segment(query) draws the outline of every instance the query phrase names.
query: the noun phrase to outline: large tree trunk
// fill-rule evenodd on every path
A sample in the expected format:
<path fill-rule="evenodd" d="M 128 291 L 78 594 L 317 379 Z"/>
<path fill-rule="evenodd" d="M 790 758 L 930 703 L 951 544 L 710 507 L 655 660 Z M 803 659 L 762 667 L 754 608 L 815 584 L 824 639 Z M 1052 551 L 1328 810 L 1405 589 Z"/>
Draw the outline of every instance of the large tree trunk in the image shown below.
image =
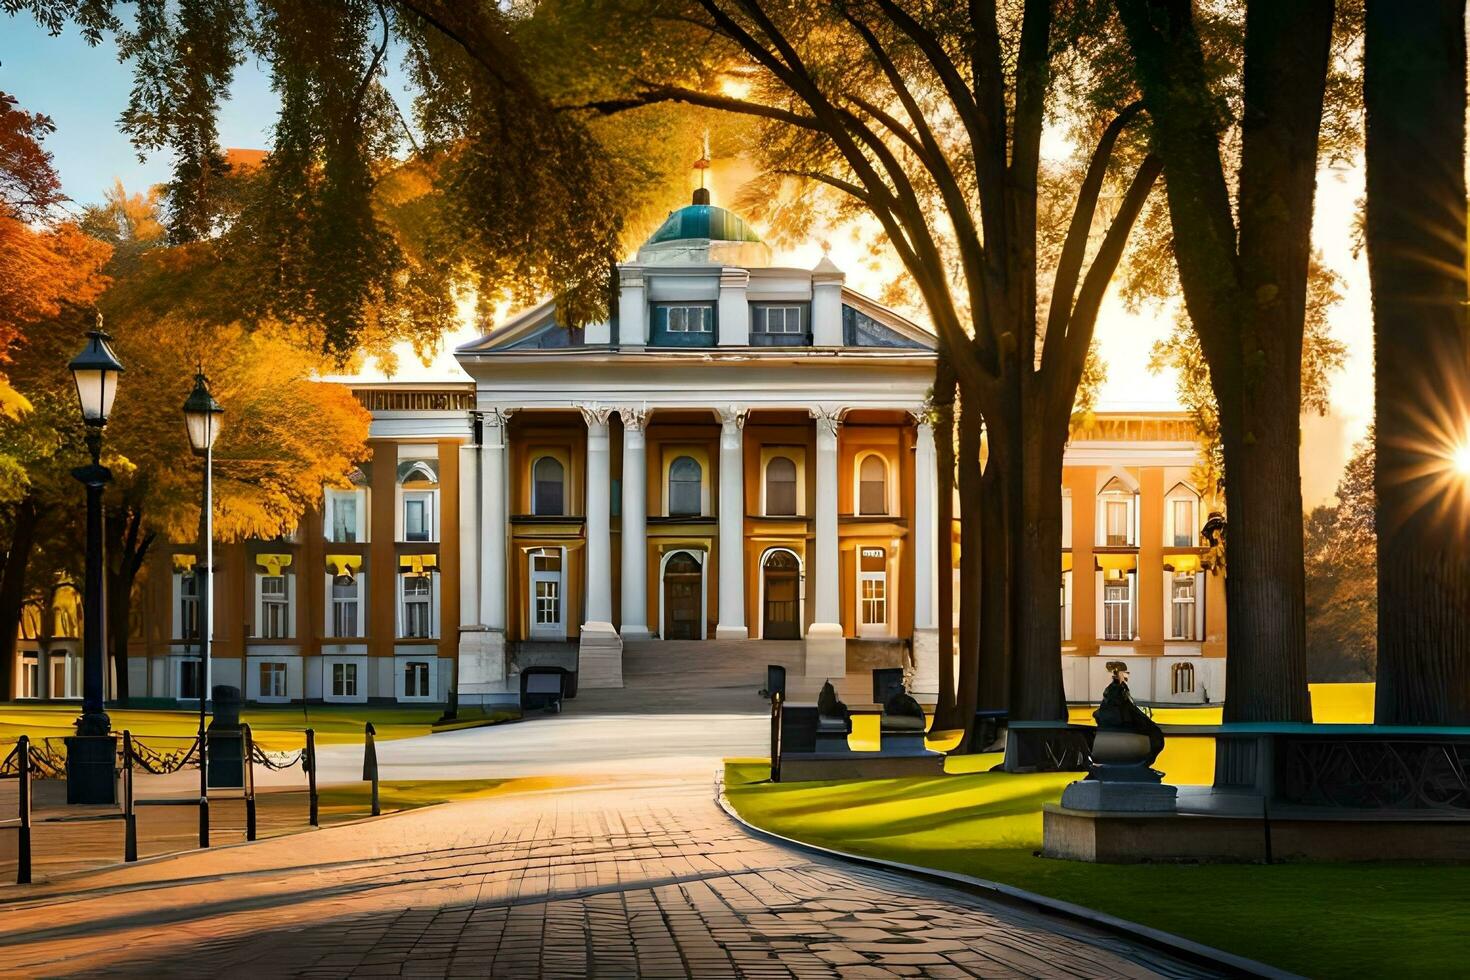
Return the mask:
<path fill-rule="evenodd" d="M 954 380 L 952 374 L 942 368 L 937 373 L 934 404 L 936 410 L 935 433 L 937 476 L 936 522 L 937 612 L 939 694 L 933 727 L 937 729 L 964 728 L 966 723 L 959 713 L 956 702 L 953 553 L 955 463 L 954 428 Z"/>
<path fill-rule="evenodd" d="M 28 494 L 17 504 L 10 541 L 0 575 L 0 701 L 9 701 L 16 697 L 15 680 L 17 669 L 17 640 L 22 619 L 27 583 L 27 573 L 36 535 L 40 509 L 34 496 Z"/>
<path fill-rule="evenodd" d="M 1015 556 L 1015 595 L 1018 629 L 1011 677 L 1010 704 L 1012 718 L 1029 721 L 1063 721 L 1067 717 L 1061 670 L 1061 623 L 1059 597 L 1061 578 L 1062 529 L 1061 475 L 1066 433 L 1050 433 L 1042 411 L 1025 420 L 1021 442 L 1019 520 L 1014 522 L 1019 532 L 1012 543 Z"/>
<path fill-rule="evenodd" d="M 1254 2 L 1247 4 L 1239 192 L 1233 209 L 1221 156 L 1218 109 L 1188 0 L 1123 0 L 1119 3 L 1152 126 L 1152 147 L 1164 162 L 1175 255 L 1188 311 L 1210 368 L 1221 420 L 1227 499 L 1228 674 L 1225 719 L 1303 721 L 1311 718 L 1305 671 L 1304 586 L 1299 470 L 1301 353 L 1318 142 L 1334 12 L 1331 0 L 1290 3 Z"/>
<path fill-rule="evenodd" d="M 1305 586 L 1299 456 L 1300 429 L 1296 389 L 1283 384 L 1269 392 L 1256 390 L 1254 406 L 1227 408 L 1227 400 L 1221 399 L 1222 437 L 1227 463 L 1225 491 L 1228 526 L 1226 537 L 1226 608 L 1229 649 L 1224 717 L 1225 721 L 1307 721 L 1311 718 L 1305 659 Z M 1246 410 L 1256 416 L 1257 424 L 1248 430 L 1236 416 Z M 1242 395 L 1237 389 L 1228 400 L 1239 402 Z"/>
<path fill-rule="evenodd" d="M 1381 724 L 1470 725 L 1470 475 L 1453 471 L 1453 454 L 1470 443 L 1470 324 L 1467 320 L 1465 138 L 1466 47 L 1463 0 L 1428 0 L 1407 4 L 1369 0 L 1366 10 L 1365 70 L 1367 194 L 1366 234 L 1373 298 L 1375 343 L 1378 642 L 1376 721 Z"/>
<path fill-rule="evenodd" d="M 978 449 L 978 439 L 967 435 L 963 416 L 960 422 L 957 468 L 961 516 L 960 528 L 958 666 L 956 685 L 956 709 L 960 724 L 968 734 L 972 728 L 977 699 L 980 671 L 981 590 L 984 578 L 981 567 L 982 517 L 985 511 L 981 469 L 977 453 L 971 456 L 967 450 Z"/>
<path fill-rule="evenodd" d="M 978 533 L 978 641 L 976 681 L 973 705 L 979 710 L 1009 711 L 1014 644 L 1017 625 L 1012 616 L 1012 537 L 1009 517 L 1011 504 L 1005 499 L 1004 484 L 993 460 L 988 463 L 980 484 L 981 510 Z"/>

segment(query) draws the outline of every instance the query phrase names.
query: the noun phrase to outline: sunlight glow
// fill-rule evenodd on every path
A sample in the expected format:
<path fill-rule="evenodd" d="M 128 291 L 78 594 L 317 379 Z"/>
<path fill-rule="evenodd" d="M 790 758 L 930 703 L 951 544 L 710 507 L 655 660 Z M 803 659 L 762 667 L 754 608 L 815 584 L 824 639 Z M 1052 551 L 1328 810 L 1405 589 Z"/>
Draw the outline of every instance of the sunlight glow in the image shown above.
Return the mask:
<path fill-rule="evenodd" d="M 1466 477 L 1470 477 L 1470 443 L 1465 443 L 1458 447 L 1454 452 L 1452 456 L 1452 464 L 1457 473 Z"/>

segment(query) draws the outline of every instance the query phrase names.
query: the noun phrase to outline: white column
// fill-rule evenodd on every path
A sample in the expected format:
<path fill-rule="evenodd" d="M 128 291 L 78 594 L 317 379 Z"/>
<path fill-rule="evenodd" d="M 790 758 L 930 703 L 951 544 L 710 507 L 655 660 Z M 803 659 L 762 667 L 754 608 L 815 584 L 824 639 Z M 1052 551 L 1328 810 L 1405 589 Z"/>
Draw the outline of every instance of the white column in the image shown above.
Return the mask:
<path fill-rule="evenodd" d="M 483 412 L 478 466 L 462 472 L 462 499 L 478 497 L 475 518 L 470 524 L 478 531 L 478 549 L 471 549 L 478 559 L 478 600 L 472 604 L 477 613 L 474 624 L 463 615 L 458 655 L 457 694 L 461 704 L 518 703 L 518 687 L 509 681 L 505 646 L 507 525 L 506 486 L 507 424 L 513 409 L 493 408 Z M 468 508 L 461 506 L 462 521 Z M 474 475 L 479 485 L 468 482 Z M 468 535 L 462 534 L 462 546 Z"/>
<path fill-rule="evenodd" d="M 623 426 L 621 548 L 621 634 L 624 639 L 645 639 L 649 637 L 646 587 L 647 577 L 645 425 L 649 414 L 647 409 L 619 408 Z"/>
<path fill-rule="evenodd" d="M 608 420 L 612 409 L 595 406 L 583 406 L 581 410 L 587 425 L 586 504 L 587 599 L 585 618 L 588 623 L 611 623 L 612 615 L 611 601 L 610 518 L 610 446 Z"/>
<path fill-rule="evenodd" d="M 747 346 L 749 342 L 750 312 L 747 294 L 750 278 L 749 270 L 738 268 L 721 269 L 717 307 L 718 346 Z"/>
<path fill-rule="evenodd" d="M 586 609 L 579 642 L 579 688 L 622 687 L 622 642 L 612 623 L 612 581 L 610 535 L 610 452 L 608 422 L 612 409 L 595 405 L 579 405 L 588 429 L 586 471 Z"/>
<path fill-rule="evenodd" d="M 841 678 L 846 672 L 846 645 L 840 619 L 840 555 L 838 537 L 838 487 L 837 436 L 842 410 L 826 407 L 810 410 L 816 422 L 815 542 L 815 566 L 808 571 L 808 580 L 815 579 L 814 620 L 807 633 L 806 652 L 806 672 L 809 677 Z"/>
<path fill-rule="evenodd" d="M 641 269 L 619 267 L 618 344 L 623 347 L 643 347 L 648 343 L 648 315 L 645 280 Z"/>
<path fill-rule="evenodd" d="M 842 304 L 842 290 L 846 277 L 826 254 L 813 270 L 812 326 L 813 347 L 843 347 Z"/>
<path fill-rule="evenodd" d="M 471 443 L 460 446 L 459 461 L 459 548 L 460 627 L 475 627 L 481 625 L 480 611 L 479 576 L 480 559 L 479 548 L 480 539 L 479 516 L 480 499 L 479 480 L 480 447 Z"/>
<path fill-rule="evenodd" d="M 744 639 L 749 636 L 745 621 L 744 566 L 744 480 L 743 427 L 748 409 L 732 405 L 720 411 L 722 425 L 720 445 L 720 481 L 718 505 L 719 534 L 718 605 L 717 639 Z"/>
<path fill-rule="evenodd" d="M 507 424 L 512 411 L 504 409 L 492 409 L 483 413 L 481 465 L 480 548 L 480 623 L 489 629 L 503 632 L 506 627 L 507 579 L 506 575 L 507 529 L 508 520 L 506 495 L 507 477 L 506 461 L 508 450 Z"/>
<path fill-rule="evenodd" d="M 939 686 L 936 559 L 937 483 L 936 456 L 933 427 L 926 413 L 914 412 L 917 429 L 915 459 L 915 499 L 914 520 L 915 580 L 914 636 L 913 641 L 914 671 L 910 681 L 911 693 L 937 697 Z"/>

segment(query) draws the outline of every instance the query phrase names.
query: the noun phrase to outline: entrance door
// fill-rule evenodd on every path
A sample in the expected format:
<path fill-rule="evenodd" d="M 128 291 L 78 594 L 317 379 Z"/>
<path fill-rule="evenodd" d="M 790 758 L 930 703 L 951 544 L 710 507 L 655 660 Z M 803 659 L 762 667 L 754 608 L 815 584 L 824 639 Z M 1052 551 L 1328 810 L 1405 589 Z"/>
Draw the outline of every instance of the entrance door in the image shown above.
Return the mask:
<path fill-rule="evenodd" d="M 532 639 L 564 640 L 566 636 L 563 614 L 563 589 L 562 554 L 559 549 L 541 549 L 529 553 L 530 578 L 530 634 Z"/>
<path fill-rule="evenodd" d="M 859 554 L 860 626 L 860 634 L 866 636 L 888 636 L 888 598 L 886 566 L 886 552 L 880 548 L 861 548 Z"/>
<path fill-rule="evenodd" d="M 663 580 L 664 595 L 663 600 L 664 617 L 663 638 L 671 640 L 690 640 L 703 639 L 702 595 L 703 577 L 702 566 L 698 558 L 690 552 L 680 551 L 671 556 L 665 564 Z"/>
<path fill-rule="evenodd" d="M 762 637 L 766 639 L 779 640 L 794 640 L 800 638 L 799 610 L 799 578 L 800 572 L 798 560 L 792 553 L 785 551 L 773 551 L 766 558 L 763 569 L 764 591 Z"/>

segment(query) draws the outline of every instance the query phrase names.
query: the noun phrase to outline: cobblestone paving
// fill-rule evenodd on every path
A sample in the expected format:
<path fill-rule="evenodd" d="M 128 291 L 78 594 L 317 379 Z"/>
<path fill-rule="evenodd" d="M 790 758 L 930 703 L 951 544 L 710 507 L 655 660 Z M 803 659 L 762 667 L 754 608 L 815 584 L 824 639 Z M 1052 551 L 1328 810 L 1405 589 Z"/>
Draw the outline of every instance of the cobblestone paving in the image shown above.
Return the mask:
<path fill-rule="evenodd" d="M 282 976 L 711 977 L 1126 977 L 1199 975 L 1185 966 L 1100 933 L 909 879 L 821 860 L 749 837 L 714 806 L 707 783 L 629 784 L 454 804 L 310 834 L 170 858 L 24 889 L 0 888 L 0 973 L 6 976 L 71 975 L 266 977 Z"/>

